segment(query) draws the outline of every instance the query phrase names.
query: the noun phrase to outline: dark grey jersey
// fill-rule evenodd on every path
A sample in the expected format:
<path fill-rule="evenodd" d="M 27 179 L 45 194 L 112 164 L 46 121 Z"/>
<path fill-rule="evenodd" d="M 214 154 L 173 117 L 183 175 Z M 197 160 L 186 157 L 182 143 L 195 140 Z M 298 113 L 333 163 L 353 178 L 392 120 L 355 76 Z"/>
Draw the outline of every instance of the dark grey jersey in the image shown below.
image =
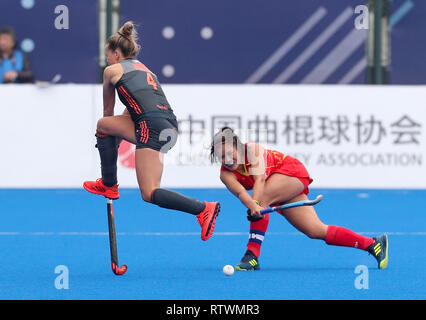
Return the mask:
<path fill-rule="evenodd" d="M 124 70 L 124 74 L 116 84 L 115 87 L 122 102 L 126 107 L 131 115 L 135 123 L 150 117 L 158 117 L 172 119 L 176 119 L 172 109 L 170 106 L 158 80 L 156 75 L 149 70 L 146 66 L 137 60 L 128 59 L 120 62 Z"/>

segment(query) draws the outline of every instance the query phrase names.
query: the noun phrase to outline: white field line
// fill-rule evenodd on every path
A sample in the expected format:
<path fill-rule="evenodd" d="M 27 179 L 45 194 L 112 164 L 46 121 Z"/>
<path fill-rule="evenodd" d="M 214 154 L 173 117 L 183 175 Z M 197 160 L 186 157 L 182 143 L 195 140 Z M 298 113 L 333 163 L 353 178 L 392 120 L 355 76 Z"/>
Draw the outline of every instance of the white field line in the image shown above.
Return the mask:
<path fill-rule="evenodd" d="M 0 236 L 109 236 L 108 232 L 0 232 Z M 122 236 L 198 236 L 201 234 L 198 232 L 118 232 L 117 235 Z M 406 232 L 399 231 L 383 232 L 378 232 L 369 231 L 365 232 L 356 232 L 363 235 L 376 235 L 385 233 L 392 236 L 405 236 L 409 235 L 420 236 L 426 236 L 426 231 Z M 248 235 L 248 232 L 215 232 L 214 235 L 217 236 L 244 236 Z M 304 235 L 300 232 L 267 232 L 267 236 L 271 236 L 282 235 L 287 236 Z"/>

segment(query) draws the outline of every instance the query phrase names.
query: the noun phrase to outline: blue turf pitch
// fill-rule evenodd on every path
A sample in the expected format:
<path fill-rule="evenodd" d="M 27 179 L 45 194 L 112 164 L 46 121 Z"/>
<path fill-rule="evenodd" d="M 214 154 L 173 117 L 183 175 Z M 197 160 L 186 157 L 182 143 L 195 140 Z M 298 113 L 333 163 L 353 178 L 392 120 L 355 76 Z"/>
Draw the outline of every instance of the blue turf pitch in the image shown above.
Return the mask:
<path fill-rule="evenodd" d="M 112 274 L 110 267 L 106 206 L 104 198 L 91 195 L 82 190 L 0 190 L 1 210 L 0 237 L 0 299 L 149 299 L 164 300 L 175 299 L 208 300 L 311 299 L 426 299 L 426 252 L 424 248 L 426 241 L 426 190 L 346 190 L 312 189 L 310 199 L 322 193 L 325 199 L 315 207 L 321 219 L 327 224 L 340 225 L 370 236 L 385 232 L 390 235 L 389 264 L 387 270 L 378 270 L 376 261 L 365 252 L 357 249 L 327 246 L 322 240 L 312 240 L 299 233 L 277 214 L 272 214 L 268 231 L 263 246 L 260 262 L 262 270 L 257 272 L 237 272 L 231 277 L 224 276 L 221 270 L 224 264 L 236 265 L 244 253 L 248 234 L 248 223 L 245 217 L 245 210 L 233 196 L 221 189 L 204 190 L 196 189 L 179 190 L 188 195 L 200 199 L 221 201 L 222 208 L 213 237 L 207 242 L 200 241 L 200 229 L 194 217 L 183 213 L 165 210 L 143 202 L 137 190 L 123 188 L 120 200 L 114 202 L 115 207 L 119 260 L 128 265 L 128 272 L 120 278 Z M 354 271 L 359 264 L 368 267 L 368 289 L 357 289 L 355 285 L 358 274 Z M 68 269 L 69 289 L 55 289 L 55 279 L 64 273 L 55 273 L 55 268 L 62 265 Z"/>

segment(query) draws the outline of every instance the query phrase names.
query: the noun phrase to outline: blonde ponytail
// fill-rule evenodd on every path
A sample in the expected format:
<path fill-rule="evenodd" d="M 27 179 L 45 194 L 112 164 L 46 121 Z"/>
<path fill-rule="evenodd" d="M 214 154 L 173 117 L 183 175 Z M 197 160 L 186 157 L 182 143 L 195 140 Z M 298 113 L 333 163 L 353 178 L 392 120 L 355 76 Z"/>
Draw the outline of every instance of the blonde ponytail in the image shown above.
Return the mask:
<path fill-rule="evenodd" d="M 124 58 L 135 58 L 139 53 L 140 49 L 140 45 L 137 43 L 138 39 L 138 34 L 132 21 L 127 21 L 119 30 L 119 31 L 110 37 L 107 41 L 107 45 L 110 50 L 114 51 L 118 49 L 122 52 Z"/>

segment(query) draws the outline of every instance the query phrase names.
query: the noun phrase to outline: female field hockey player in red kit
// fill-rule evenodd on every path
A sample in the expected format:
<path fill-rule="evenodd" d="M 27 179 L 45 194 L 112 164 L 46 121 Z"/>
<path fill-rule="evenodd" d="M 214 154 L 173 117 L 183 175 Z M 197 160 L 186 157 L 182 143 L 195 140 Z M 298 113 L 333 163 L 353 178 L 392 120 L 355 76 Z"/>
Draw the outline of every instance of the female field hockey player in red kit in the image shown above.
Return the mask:
<path fill-rule="evenodd" d="M 276 206 L 286 203 L 306 200 L 309 192 L 308 186 L 313 181 L 303 164 L 298 160 L 277 151 L 264 149 L 261 145 L 254 143 L 243 144 L 231 128 L 224 126 L 213 138 L 211 149 L 211 160 L 221 162 L 220 178 L 229 191 L 235 195 L 247 209 L 247 217 L 250 222 L 249 240 L 246 252 L 236 268 L 238 270 L 260 270 L 259 260 L 261 247 L 269 222 L 269 214 L 261 215 L 260 211 L 270 206 Z M 332 225 L 326 225 L 319 219 L 313 206 L 303 206 L 277 211 L 283 216 L 297 229 L 312 239 L 320 239 L 331 245 L 352 247 L 367 251 L 377 259 L 379 269 L 386 268 L 388 261 L 388 239 L 386 234 L 373 238 L 363 236 L 343 227 Z M 252 190 L 252 196 L 246 190 Z"/>
<path fill-rule="evenodd" d="M 126 22 L 119 31 L 108 39 L 106 47 L 106 54 L 109 66 L 104 70 L 103 91 L 104 117 L 98 121 L 96 134 L 97 146 L 100 156 L 102 177 L 94 181 L 84 181 L 83 186 L 87 191 L 113 199 L 119 199 L 119 194 L 117 180 L 117 162 L 119 142 L 123 139 L 136 145 L 135 162 L 137 179 L 143 200 L 164 208 L 186 212 L 195 215 L 201 227 L 201 238 L 205 241 L 211 237 L 221 205 L 217 202 L 203 202 L 160 187 L 163 168 L 163 155 L 176 144 L 178 132 L 178 124 L 175 116 L 156 76 L 146 66 L 136 59 L 140 48 L 137 42 L 137 33 L 132 22 Z M 115 90 L 126 108 L 123 114 L 114 116 L 115 96 Z"/>

